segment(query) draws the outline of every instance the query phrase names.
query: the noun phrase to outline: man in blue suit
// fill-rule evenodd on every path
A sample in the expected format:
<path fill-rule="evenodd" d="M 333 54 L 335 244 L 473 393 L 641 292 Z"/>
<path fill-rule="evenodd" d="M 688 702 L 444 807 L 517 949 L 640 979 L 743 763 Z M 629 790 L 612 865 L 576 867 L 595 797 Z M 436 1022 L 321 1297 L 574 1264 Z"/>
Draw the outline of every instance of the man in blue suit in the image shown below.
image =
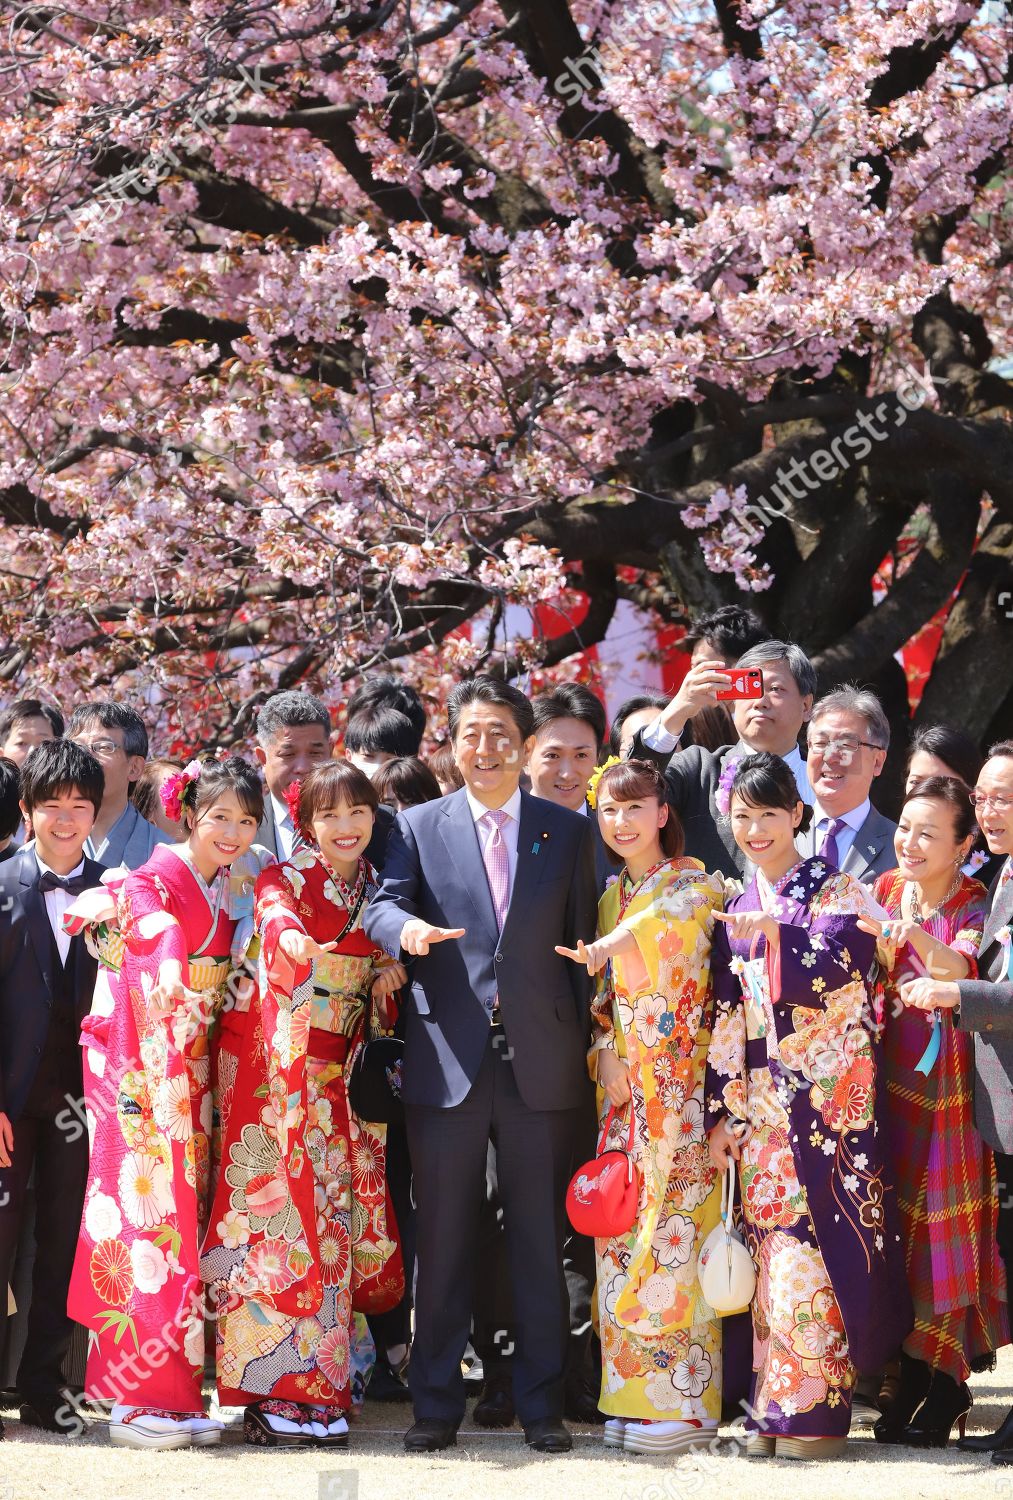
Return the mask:
<path fill-rule="evenodd" d="M 417 1204 L 416 1331 L 408 1377 L 417 1420 L 404 1439 L 407 1451 L 430 1452 L 453 1445 L 466 1405 L 460 1362 L 468 1340 L 473 1301 L 474 1253 L 490 1140 L 496 1145 L 500 1191 L 505 1213 L 515 1316 L 514 1401 L 530 1447 L 543 1452 L 568 1452 L 572 1440 L 560 1417 L 569 1310 L 562 1268 L 565 1188 L 570 1173 L 575 1113 L 587 1102 L 588 977 L 554 952 L 594 926 L 596 904 L 593 825 L 581 815 L 523 794 L 518 784 L 533 732 L 531 704 L 516 688 L 482 676 L 456 687 L 449 702 L 449 727 L 464 789 L 400 814 L 388 846 L 382 889 L 366 911 L 365 931 L 390 952 L 414 960 L 405 1023 L 404 1101 Z"/>

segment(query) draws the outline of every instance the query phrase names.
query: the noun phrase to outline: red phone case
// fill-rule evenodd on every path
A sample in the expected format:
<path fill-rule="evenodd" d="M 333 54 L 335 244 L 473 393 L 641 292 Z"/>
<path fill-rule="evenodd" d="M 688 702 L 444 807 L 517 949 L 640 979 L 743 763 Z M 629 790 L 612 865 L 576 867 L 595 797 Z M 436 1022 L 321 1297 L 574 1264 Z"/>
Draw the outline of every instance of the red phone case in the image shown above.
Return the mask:
<path fill-rule="evenodd" d="M 735 701 L 755 700 L 762 697 L 764 690 L 762 669 L 747 669 L 722 667 L 717 669 L 730 677 L 730 686 L 728 690 L 721 690 L 716 695 L 718 701 Z"/>

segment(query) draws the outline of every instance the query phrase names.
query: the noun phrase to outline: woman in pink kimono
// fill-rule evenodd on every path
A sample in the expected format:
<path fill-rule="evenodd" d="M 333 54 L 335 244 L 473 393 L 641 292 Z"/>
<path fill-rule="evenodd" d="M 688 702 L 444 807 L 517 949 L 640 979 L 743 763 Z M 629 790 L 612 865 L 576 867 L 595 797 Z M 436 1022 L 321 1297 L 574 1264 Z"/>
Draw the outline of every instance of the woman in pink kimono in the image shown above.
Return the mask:
<path fill-rule="evenodd" d="M 115 1446 L 178 1448 L 217 1442 L 222 1426 L 205 1418 L 202 1405 L 205 1309 L 197 1255 L 206 1222 L 212 1107 L 209 1038 L 229 988 L 236 923 L 253 895 L 230 877 L 230 868 L 252 845 L 264 809 L 260 780 L 254 768 L 238 757 L 192 764 L 167 782 L 162 794 L 170 816 L 181 815 L 189 832 L 185 843 L 157 847 L 148 862 L 117 886 L 115 912 L 100 913 L 87 892 L 79 916 L 102 960 L 94 1008 L 84 1024 L 85 1096 L 92 1146 L 84 1215 L 69 1299 L 69 1312 L 92 1332 L 85 1387 L 88 1398 L 114 1401 L 109 1433 Z"/>

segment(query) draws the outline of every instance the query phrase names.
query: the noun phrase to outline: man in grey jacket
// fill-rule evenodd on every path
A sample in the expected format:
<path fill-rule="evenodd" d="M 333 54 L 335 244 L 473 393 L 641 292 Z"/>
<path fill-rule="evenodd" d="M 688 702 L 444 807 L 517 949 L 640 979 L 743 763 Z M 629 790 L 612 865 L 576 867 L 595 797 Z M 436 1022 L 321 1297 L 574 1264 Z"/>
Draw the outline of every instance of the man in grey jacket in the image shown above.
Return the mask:
<path fill-rule="evenodd" d="M 814 796 L 814 817 L 809 829 L 795 840 L 800 853 L 806 857 L 821 856 L 869 886 L 880 874 L 897 866 L 894 844 L 896 824 L 878 812 L 869 799 L 872 785 L 885 766 L 890 742 L 890 726 L 878 697 L 872 692 L 845 685 L 825 695 L 813 707 L 808 733 L 807 772 Z"/>
<path fill-rule="evenodd" d="M 1013 1283 L 1013 1029 L 1013 964 L 1011 960 L 1011 928 L 1013 909 L 1013 741 L 1003 741 L 991 747 L 972 794 L 978 819 L 991 852 L 1006 858 L 989 891 L 989 901 L 978 958 L 978 978 L 952 982 L 920 978 L 900 986 L 903 1003 L 925 1010 L 952 1008 L 957 1027 L 973 1035 L 975 1063 L 975 1124 L 984 1142 L 992 1148 L 996 1166 L 998 1202 L 997 1241 L 1006 1271 L 1008 1297 Z M 996 1433 L 959 1439 L 958 1446 L 968 1451 L 992 1451 L 992 1463 L 1005 1466 L 1013 1465 L 1013 1414 L 1011 1410 Z"/>
<path fill-rule="evenodd" d="M 132 871 L 146 863 L 157 845 L 173 842 L 169 836 L 144 818 L 130 800 L 130 793 L 142 773 L 148 753 L 148 735 L 143 721 L 133 708 L 112 700 L 83 704 L 75 710 L 67 726 L 66 735 L 98 759 L 103 769 L 105 788 L 102 805 L 85 848 L 85 854 L 110 869 L 123 868 Z"/>

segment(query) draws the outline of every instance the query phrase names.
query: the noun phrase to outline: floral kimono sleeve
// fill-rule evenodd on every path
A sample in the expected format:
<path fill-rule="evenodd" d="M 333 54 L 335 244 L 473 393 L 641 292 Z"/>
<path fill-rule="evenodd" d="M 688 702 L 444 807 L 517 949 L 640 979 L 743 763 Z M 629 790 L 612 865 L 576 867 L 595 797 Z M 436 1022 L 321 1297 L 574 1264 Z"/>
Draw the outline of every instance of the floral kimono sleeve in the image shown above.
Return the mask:
<path fill-rule="evenodd" d="M 709 1131 L 724 1118 L 746 1119 L 746 1017 L 740 980 L 735 969 L 727 927 L 722 923 L 716 923 L 712 941 L 711 962 L 712 1006 L 711 1031 L 705 1079 L 705 1129 Z"/>
<path fill-rule="evenodd" d="M 823 1007 L 828 996 L 854 983 L 864 984 L 875 958 L 876 939 L 858 926 L 858 920 L 866 911 L 863 892 L 853 889 L 857 884 L 849 874 L 832 876 L 815 895 L 810 908 L 811 918 L 807 925 L 780 922 L 780 943 L 772 950 L 767 948 L 767 965 L 771 1002 L 812 1007 Z"/>
<path fill-rule="evenodd" d="M 126 877 L 120 889 L 117 906 L 117 920 L 121 937 L 126 947 L 155 969 L 163 962 L 175 960 L 181 964 L 185 977 L 189 958 L 185 933 L 172 910 L 173 900 L 159 874 L 142 869 Z"/>
<path fill-rule="evenodd" d="M 255 928 L 261 939 L 261 960 L 269 983 L 283 1004 L 286 996 L 290 998 L 297 985 L 309 972 L 309 965 L 294 963 L 279 945 L 284 932 L 292 931 L 308 935 L 300 910 L 303 905 L 301 898 L 305 880 L 303 874 L 286 864 L 275 864 L 263 871 L 257 880 L 255 890 Z"/>

